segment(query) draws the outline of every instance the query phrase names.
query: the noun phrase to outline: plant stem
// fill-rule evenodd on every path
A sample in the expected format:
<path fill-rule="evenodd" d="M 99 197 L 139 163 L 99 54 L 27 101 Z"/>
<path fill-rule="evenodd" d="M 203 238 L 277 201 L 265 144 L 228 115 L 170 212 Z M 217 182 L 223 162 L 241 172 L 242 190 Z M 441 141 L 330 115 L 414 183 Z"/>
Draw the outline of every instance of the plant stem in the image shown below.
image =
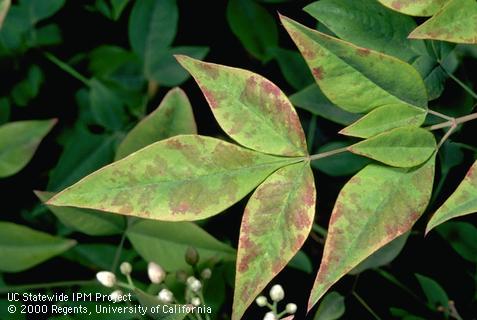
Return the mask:
<path fill-rule="evenodd" d="M 448 127 L 450 127 L 454 124 L 457 125 L 473 120 L 477 119 L 477 113 L 473 113 L 468 115 L 457 118 L 444 122 L 427 127 L 425 129 L 432 131 Z"/>
<path fill-rule="evenodd" d="M 120 242 L 116 250 L 112 266 L 111 267 L 111 272 L 115 273 L 116 270 L 118 266 L 120 257 L 123 249 L 126 236 L 126 229 L 122 234 Z"/>
<path fill-rule="evenodd" d="M 442 68 L 449 76 L 452 79 L 468 93 L 475 99 L 477 99 L 477 94 L 470 88 L 459 79 L 451 73 L 447 72 L 448 71 L 444 69 L 446 68 Z"/>
<path fill-rule="evenodd" d="M 73 77 L 81 82 L 85 85 L 89 87 L 90 85 L 90 81 L 86 77 L 82 75 L 66 63 L 61 60 L 52 54 L 48 52 L 45 52 L 44 54 L 46 58 L 56 65 L 61 69 Z"/>
<path fill-rule="evenodd" d="M 309 158 L 310 161 L 319 159 L 331 156 L 348 151 L 348 147 L 344 147 L 342 148 L 341 148 L 325 152 L 317 154 L 311 155 Z"/>
<path fill-rule="evenodd" d="M 455 125 L 455 119 L 453 124 L 448 130 L 442 138 L 437 146 L 437 150 L 441 149 L 440 148 L 450 136 L 454 131 L 457 127 L 456 123 Z"/>
<path fill-rule="evenodd" d="M 310 121 L 310 123 L 307 134 L 308 152 L 310 152 L 311 153 L 313 148 L 315 135 L 316 129 L 316 122 L 317 116 L 313 114 L 312 115 Z"/>
<path fill-rule="evenodd" d="M 428 305 L 422 301 L 418 296 L 403 284 L 391 274 L 390 274 L 386 271 L 380 268 L 376 268 L 378 269 L 374 269 L 374 271 L 387 280 L 401 289 L 408 294 L 414 299 L 420 303 L 426 306 Z"/>
<path fill-rule="evenodd" d="M 428 113 L 436 116 L 445 120 L 452 121 L 454 118 L 441 113 L 430 109 L 427 109 Z"/>
<path fill-rule="evenodd" d="M 354 291 L 353 290 L 352 294 L 362 305 L 376 320 L 382 320 L 362 298 Z"/>
<path fill-rule="evenodd" d="M 54 288 L 74 286 L 79 286 L 97 284 L 96 280 L 77 280 L 75 281 L 65 281 L 46 283 L 30 284 L 14 286 L 10 286 L 2 288 L 0 288 L 0 294 L 11 292 L 19 292 L 26 291 L 34 289 L 41 289 Z"/>

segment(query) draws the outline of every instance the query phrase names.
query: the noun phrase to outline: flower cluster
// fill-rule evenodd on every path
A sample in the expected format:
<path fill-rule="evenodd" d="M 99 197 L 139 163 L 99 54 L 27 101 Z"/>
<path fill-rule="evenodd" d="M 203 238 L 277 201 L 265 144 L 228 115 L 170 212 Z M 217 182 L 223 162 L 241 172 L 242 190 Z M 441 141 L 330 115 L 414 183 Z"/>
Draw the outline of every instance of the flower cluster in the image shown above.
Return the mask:
<path fill-rule="evenodd" d="M 255 301 L 258 306 L 263 307 L 267 307 L 271 310 L 265 314 L 263 320 L 277 320 L 281 319 L 285 315 L 289 315 L 294 314 L 297 310 L 297 305 L 293 303 L 288 303 L 286 306 L 284 311 L 278 312 L 277 304 L 284 299 L 285 295 L 284 289 L 281 285 L 277 284 L 270 289 L 269 296 L 273 304 L 270 304 L 267 297 L 263 295 L 258 296 Z"/>

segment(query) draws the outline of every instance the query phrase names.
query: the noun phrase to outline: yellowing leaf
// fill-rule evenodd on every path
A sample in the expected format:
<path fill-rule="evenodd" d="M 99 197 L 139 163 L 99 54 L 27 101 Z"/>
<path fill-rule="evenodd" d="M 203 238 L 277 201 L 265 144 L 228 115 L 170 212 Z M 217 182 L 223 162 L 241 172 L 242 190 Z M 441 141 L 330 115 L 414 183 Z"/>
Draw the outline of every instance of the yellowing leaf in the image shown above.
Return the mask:
<path fill-rule="evenodd" d="M 142 149 L 125 158 L 103 168 L 95 172 L 58 194 L 48 201 L 48 205 L 81 207 L 106 211 L 152 219 L 174 221 L 202 219 L 217 214 L 240 200 L 277 169 L 302 159 L 278 157 L 255 152 L 214 138 L 195 135 L 182 135 L 163 140 Z"/>
<path fill-rule="evenodd" d="M 430 16 L 436 13 L 448 0 L 378 0 L 381 4 L 401 13 L 414 16 Z"/>
<path fill-rule="evenodd" d="M 310 232 L 315 212 L 316 193 L 314 183 L 313 174 L 308 163 L 297 163 L 280 169 L 264 181 L 256 190 L 248 202 L 242 221 L 237 260 L 233 313 L 232 319 L 240 319 L 247 308 L 272 279 L 281 271 L 300 249 Z"/>
<path fill-rule="evenodd" d="M 318 274 L 313 287 L 308 307 L 309 310 L 326 292 L 334 283 L 373 253 L 394 239 L 408 231 L 425 210 L 431 197 L 435 167 L 435 155 L 424 164 L 417 168 L 405 169 L 388 167 L 375 164 L 368 165 L 348 182 L 340 192 L 331 216 L 323 256 Z"/>
<path fill-rule="evenodd" d="M 200 87 L 210 106 L 214 115 L 222 128 L 231 138 L 246 147 L 266 153 L 290 156 L 301 156 L 306 154 L 307 150 L 303 130 L 296 112 L 287 97 L 275 84 L 260 76 L 249 71 L 215 64 L 202 62 L 185 56 L 176 56 L 180 64 L 191 73 Z"/>
<path fill-rule="evenodd" d="M 426 233 L 433 229 L 435 227 L 451 219 L 477 212 L 477 160 L 472 166 L 463 180 L 455 191 L 435 213 L 429 222 L 426 229 Z"/>
<path fill-rule="evenodd" d="M 427 92 L 423 81 L 418 72 L 410 65 L 398 59 L 369 49 L 358 47 L 352 44 L 306 27 L 286 17 L 281 17 L 282 22 L 285 27 L 307 62 L 318 84 L 323 92 L 333 103 L 347 111 L 357 113 L 370 111 L 380 106 L 399 105 L 427 108 Z"/>
<path fill-rule="evenodd" d="M 157 109 L 137 124 L 128 134 L 119 146 L 116 153 L 116 161 L 150 144 L 170 137 L 182 134 L 196 134 L 197 130 L 191 105 L 185 93 L 180 88 L 176 88 L 169 91 L 164 98 Z"/>
<path fill-rule="evenodd" d="M 398 105 L 389 105 L 376 108 L 349 126 L 341 130 L 340 133 L 345 135 L 363 138 L 368 138 L 380 133 L 396 128 L 406 126 L 412 126 L 417 127 L 421 126 L 424 122 L 427 114 L 426 110 L 410 106 Z"/>
<path fill-rule="evenodd" d="M 409 36 L 409 38 L 418 39 L 429 39 L 446 41 L 460 43 L 477 44 L 477 26 L 476 22 L 477 18 L 477 2 L 474 0 L 450 0 L 438 13 L 414 30 Z"/>
<path fill-rule="evenodd" d="M 432 133 L 427 130 L 421 128 L 407 127 L 401 127 L 380 134 L 353 145 L 348 148 L 350 152 L 371 158 L 389 165 L 397 167 L 411 167 L 416 166 L 426 161 L 436 151 L 436 142 Z"/>

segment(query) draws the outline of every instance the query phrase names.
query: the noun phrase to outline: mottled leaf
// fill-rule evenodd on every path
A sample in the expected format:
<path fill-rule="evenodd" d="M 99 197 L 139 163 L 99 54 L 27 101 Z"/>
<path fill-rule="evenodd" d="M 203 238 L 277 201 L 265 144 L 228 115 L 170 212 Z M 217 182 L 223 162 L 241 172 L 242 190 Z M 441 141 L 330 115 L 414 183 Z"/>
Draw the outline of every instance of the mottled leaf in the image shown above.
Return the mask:
<path fill-rule="evenodd" d="M 424 122 L 427 114 L 426 110 L 410 106 L 400 105 L 389 105 L 376 108 L 351 125 L 341 130 L 339 133 L 350 136 L 364 138 L 368 138 L 391 129 L 407 126 L 417 127 L 421 126 Z"/>
<path fill-rule="evenodd" d="M 178 61 L 192 74 L 203 92 L 217 120 L 225 132 L 236 141 L 244 146 L 262 152 L 290 156 L 301 156 L 307 153 L 306 144 L 303 131 L 297 114 L 287 97 L 277 86 L 268 80 L 249 71 L 200 61 L 183 56 L 177 56 Z"/>
<path fill-rule="evenodd" d="M 332 103 L 322 92 L 316 83 L 314 83 L 302 90 L 290 96 L 290 99 L 294 106 L 295 106 L 308 111 L 313 114 L 343 125 L 348 125 L 359 119 L 360 115 L 343 110 Z"/>
<path fill-rule="evenodd" d="M 349 43 L 308 28 L 286 17 L 281 17 L 282 22 L 307 62 L 318 84 L 323 92 L 333 103 L 347 111 L 356 113 L 367 112 L 384 105 L 402 105 L 426 108 L 427 102 L 427 92 L 423 81 L 418 72 L 410 65 L 393 57 L 371 50 L 359 47 Z"/>
<path fill-rule="evenodd" d="M 335 155 L 322 158 L 311 162 L 313 168 L 317 169 L 331 176 L 348 176 L 353 175 L 371 162 L 368 158 L 359 156 L 349 152 L 343 152 Z M 317 153 L 322 153 L 349 146 L 350 143 L 339 141 L 334 141 L 321 146 L 317 151 Z"/>
<path fill-rule="evenodd" d="M 190 222 L 171 222 L 142 220 L 135 223 L 127 229 L 127 236 L 138 253 L 147 261 L 153 261 L 159 264 L 169 271 L 175 271 L 189 267 L 186 262 L 184 256 L 188 247 L 193 246 L 198 252 L 202 263 L 212 258 L 219 259 L 227 259 L 231 260 L 235 258 L 235 250 L 229 246 L 219 241 L 195 224 Z"/>
<path fill-rule="evenodd" d="M 98 236 L 120 234 L 125 230 L 126 222 L 124 217 L 94 210 L 63 207 L 47 206 L 63 224 L 73 229 L 92 236 Z M 35 191 L 36 196 L 43 202 L 47 202 L 50 198 L 54 196 L 54 193 L 48 192 Z"/>
<path fill-rule="evenodd" d="M 436 142 L 433 134 L 426 129 L 411 127 L 401 127 L 385 132 L 353 145 L 348 148 L 349 151 L 384 163 L 396 167 L 411 167 L 419 165 L 426 161 L 436 151 Z"/>
<path fill-rule="evenodd" d="M 56 119 L 51 120 L 34 120 L 11 122 L 0 126 L 0 178 L 11 176 L 24 168 L 33 156 L 38 146 L 42 140 L 56 123 Z"/>
<path fill-rule="evenodd" d="M 297 163 L 280 169 L 264 181 L 256 190 L 247 204 L 242 220 L 237 258 L 233 313 L 232 319 L 240 319 L 247 308 L 272 279 L 281 271 L 300 249 L 309 234 L 314 219 L 316 194 L 312 170 L 307 163 Z"/>
<path fill-rule="evenodd" d="M 460 43 L 477 44 L 477 27 L 475 22 L 477 18 L 477 4 L 475 0 L 449 0 L 449 2 L 438 12 L 431 18 L 414 30 L 409 36 L 409 38 L 418 39 L 430 39 Z"/>
<path fill-rule="evenodd" d="M 437 311 L 439 307 L 444 307 L 445 313 L 448 314 L 449 310 L 449 299 L 446 293 L 442 287 L 434 280 L 428 277 L 422 275 L 416 274 L 416 277 L 427 299 L 428 304 L 432 309 Z"/>
<path fill-rule="evenodd" d="M 441 225 L 437 228 L 437 232 L 445 239 L 447 243 L 451 245 L 456 252 L 465 259 L 471 262 L 477 263 L 477 228 L 473 225 L 469 223 L 461 222 L 454 222 L 450 221 L 446 223 Z"/>
<path fill-rule="evenodd" d="M 469 170 L 463 180 L 455 191 L 435 213 L 429 222 L 426 229 L 426 233 L 433 229 L 435 227 L 453 218 L 477 212 L 477 160 Z"/>
<path fill-rule="evenodd" d="M 5 18 L 7 14 L 11 4 L 11 0 L 0 0 L 0 30 L 2 26 Z"/>
<path fill-rule="evenodd" d="M 185 93 L 180 88 L 176 88 L 169 91 L 163 99 L 158 108 L 145 118 L 138 123 L 128 134 L 119 146 L 116 153 L 116 160 L 120 159 L 150 144 L 170 137 L 182 134 L 192 134 L 197 133 L 197 130 L 191 105 Z"/>
<path fill-rule="evenodd" d="M 194 135 L 185 135 L 171 138 L 153 144 L 125 158 L 99 170 L 55 196 L 47 203 L 52 205 L 80 207 L 100 210 L 153 219 L 170 221 L 197 220 L 217 214 L 240 200 L 278 168 L 297 161 L 296 159 L 271 156 L 259 153 L 213 138 Z"/>
<path fill-rule="evenodd" d="M 245 48 L 255 57 L 263 61 L 267 61 L 271 56 L 268 49 L 278 46 L 278 32 L 276 23 L 273 17 L 269 14 L 267 10 L 253 0 L 229 0 L 227 7 L 227 20 L 232 31 L 239 39 Z"/>
<path fill-rule="evenodd" d="M 389 8 L 404 14 L 415 16 L 430 16 L 436 13 L 448 0 L 378 0 L 380 3 Z"/>
<path fill-rule="evenodd" d="M 313 319 L 314 320 L 335 320 L 340 319 L 344 315 L 345 311 L 345 297 L 335 291 L 332 291 L 325 295 Z"/>
<path fill-rule="evenodd" d="M 419 167 L 407 169 L 382 166 L 377 164 L 370 164 L 352 178 L 340 191 L 331 216 L 323 256 L 318 274 L 314 284 L 309 302 L 308 310 L 314 305 L 334 283 L 373 253 L 394 239 L 410 230 L 413 225 L 426 209 L 431 196 L 433 184 L 435 167 L 435 156 Z"/>
<path fill-rule="evenodd" d="M 77 243 L 73 240 L 64 239 L 52 236 L 46 233 L 37 231 L 21 225 L 7 222 L 0 222 L 0 251 L 2 255 L 2 259 L 0 259 L 0 271 L 5 272 L 19 272 L 30 268 L 66 251 Z"/>
<path fill-rule="evenodd" d="M 354 275 L 358 274 L 366 270 L 371 269 L 377 268 L 388 264 L 394 260 L 400 253 L 404 247 L 406 243 L 410 233 L 409 231 L 393 240 L 375 252 L 367 258 L 357 266 L 350 271 L 349 274 Z"/>

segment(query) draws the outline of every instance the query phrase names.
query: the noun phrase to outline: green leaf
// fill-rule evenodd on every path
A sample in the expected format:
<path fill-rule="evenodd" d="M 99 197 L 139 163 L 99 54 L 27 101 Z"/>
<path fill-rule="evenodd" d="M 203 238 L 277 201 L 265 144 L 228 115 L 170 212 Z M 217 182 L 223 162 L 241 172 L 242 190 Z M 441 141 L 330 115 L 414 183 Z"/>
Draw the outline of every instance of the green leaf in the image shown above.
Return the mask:
<path fill-rule="evenodd" d="M 334 283 L 369 256 L 394 239 L 410 230 L 413 225 L 426 209 L 431 196 L 433 184 L 435 167 L 435 155 L 424 164 L 417 168 L 403 169 L 371 164 L 364 168 L 347 183 L 340 192 L 331 216 L 323 256 L 318 274 L 314 284 L 309 302 L 308 310 L 314 305 Z"/>
<path fill-rule="evenodd" d="M 0 97 L 0 125 L 2 125 L 9 121 L 11 112 L 11 108 L 9 99 L 6 97 Z"/>
<path fill-rule="evenodd" d="M 187 248 L 193 246 L 198 252 L 202 262 L 211 259 L 235 259 L 235 250 L 229 246 L 219 241 L 195 224 L 190 222 L 172 222 L 141 220 L 129 227 L 127 232 L 127 236 L 138 253 L 147 261 L 153 261 L 159 264 L 168 271 L 175 271 L 189 267 L 184 258 Z"/>
<path fill-rule="evenodd" d="M 307 254 L 303 251 L 301 250 L 296 253 L 296 254 L 290 261 L 287 266 L 306 273 L 310 274 L 313 270 L 313 266 L 311 261 Z"/>
<path fill-rule="evenodd" d="M 191 105 L 185 93 L 180 88 L 176 88 L 169 91 L 163 99 L 158 108 L 145 118 L 138 123 L 128 134 L 119 146 L 116 153 L 116 161 L 150 144 L 170 137 L 182 134 L 196 134 L 197 130 Z"/>
<path fill-rule="evenodd" d="M 210 63 L 206 63 L 183 56 L 177 56 L 178 61 L 191 73 L 200 87 L 222 129 L 233 139 L 244 146 L 261 152 L 289 156 L 304 156 L 307 152 L 303 130 L 297 114 L 287 97 L 277 86 L 268 80 L 249 71 Z"/>
<path fill-rule="evenodd" d="M 133 50 L 144 61 L 144 72 L 147 78 L 150 79 L 155 70 L 154 66 L 160 62 L 161 52 L 164 52 L 172 43 L 176 35 L 178 19 L 179 15 L 177 5 L 175 0 L 143 0 L 141 1 L 136 1 L 130 16 L 129 23 L 129 41 Z"/>
<path fill-rule="evenodd" d="M 375 252 L 367 258 L 357 266 L 350 271 L 349 274 L 356 275 L 366 270 L 370 269 L 374 269 L 388 264 L 394 260 L 400 253 L 404 247 L 406 243 L 410 233 L 409 231 L 393 240 Z"/>
<path fill-rule="evenodd" d="M 450 244 L 457 253 L 465 259 L 471 262 L 477 263 L 477 228 L 470 223 L 460 222 L 454 222 L 450 221 L 442 225 L 437 228 L 437 232 L 446 240 L 446 242 Z"/>
<path fill-rule="evenodd" d="M 278 32 L 276 23 L 273 17 L 269 14 L 267 10 L 253 0 L 229 0 L 227 7 L 227 20 L 232 31 L 239 39 L 248 52 L 258 59 L 264 62 L 271 58 L 271 54 L 267 49 L 274 48 L 278 46 Z"/>
<path fill-rule="evenodd" d="M 115 147 L 118 137 L 117 135 L 99 134 L 93 134 L 80 125 L 73 129 L 67 136 L 67 140 L 65 144 L 64 149 L 56 166 L 50 173 L 47 190 L 57 191 L 71 185 L 92 172 L 109 163 L 113 160 Z"/>
<path fill-rule="evenodd" d="M 7 14 L 11 4 L 11 0 L 0 0 L 0 29 L 2 28 L 4 20 Z"/>
<path fill-rule="evenodd" d="M 393 0 L 378 0 L 380 3 L 389 8 L 404 14 L 415 16 L 431 16 L 437 12 L 448 0 Z"/>
<path fill-rule="evenodd" d="M 449 299 L 446 293 L 442 287 L 434 280 L 430 278 L 423 276 L 424 275 L 415 274 L 416 277 L 427 299 L 428 303 L 432 309 L 437 311 L 439 307 L 444 307 L 445 313 L 448 314 L 449 310 Z"/>
<path fill-rule="evenodd" d="M 63 254 L 63 257 L 94 270 L 109 270 L 113 264 L 117 253 L 117 245 L 89 243 L 87 244 L 79 244 L 77 245 L 67 252 Z M 119 261 L 127 261 L 131 262 L 139 255 L 133 250 L 122 248 L 120 258 L 119 256 Z"/>
<path fill-rule="evenodd" d="M 121 234 L 125 229 L 126 225 L 124 217 L 94 210 L 73 208 L 63 207 L 47 206 L 63 224 L 73 229 L 92 236 L 97 236 Z M 55 195 L 54 193 L 48 192 L 35 191 L 35 194 L 42 202 L 46 202 Z"/>
<path fill-rule="evenodd" d="M 367 114 L 351 125 L 341 130 L 339 133 L 345 135 L 363 138 L 368 138 L 392 129 L 405 126 L 420 127 L 424 122 L 427 114 L 426 110 L 410 106 L 400 105 L 388 105 L 386 106 L 378 107 Z"/>
<path fill-rule="evenodd" d="M 453 218 L 459 217 L 477 212 L 477 160 L 469 170 L 463 180 L 454 192 L 435 213 L 430 220 L 426 228 L 426 234 L 435 227 Z"/>
<path fill-rule="evenodd" d="M 125 114 L 124 105 L 120 98 L 109 88 L 104 83 L 94 78 L 90 82 L 90 103 L 93 114 L 98 124 L 114 131 L 120 129 L 123 125 L 125 121 Z"/>
<path fill-rule="evenodd" d="M 418 72 L 410 65 L 393 57 L 371 50 L 359 47 L 349 43 L 308 28 L 286 17 L 281 17 L 282 22 L 292 38 L 297 45 L 308 64 L 321 90 L 333 103 L 347 111 L 356 113 L 367 112 L 384 105 L 402 105 L 426 108 L 427 102 L 427 92 L 423 81 Z"/>
<path fill-rule="evenodd" d="M 76 244 L 75 240 L 64 239 L 52 236 L 48 234 L 31 229 L 25 226 L 7 222 L 0 222 L 0 251 L 2 254 L 2 259 L 0 259 L 0 271 L 5 272 L 18 272 L 26 270 L 64 252 Z"/>
<path fill-rule="evenodd" d="M 20 5 L 27 8 L 28 12 L 29 18 L 32 24 L 33 25 L 40 21 L 50 17 L 60 10 L 63 6 L 65 4 L 65 0 L 46 0 L 42 1 L 32 0 L 22 0 Z"/>
<path fill-rule="evenodd" d="M 345 297 L 337 292 L 333 291 L 325 295 L 322 302 L 321 302 L 315 315 L 313 320 L 335 320 L 339 319 L 344 315 L 345 311 Z"/>
<path fill-rule="evenodd" d="M 193 46 L 182 46 L 169 49 L 161 54 L 157 52 L 158 58 L 153 66 L 153 70 L 151 72 L 151 78 L 155 81 L 164 86 L 173 87 L 181 84 L 188 79 L 189 75 L 179 64 L 174 57 L 175 54 L 183 54 L 198 59 L 203 59 L 207 54 L 209 50 L 209 47 Z"/>
<path fill-rule="evenodd" d="M 11 122 L 0 126 L 0 178 L 10 176 L 16 173 L 25 167 L 32 158 L 41 141 L 48 133 L 57 121 L 55 118 L 51 120 L 34 120 Z"/>
<path fill-rule="evenodd" d="M 399 317 L 402 320 L 427 320 L 424 318 L 422 318 L 414 315 L 405 310 L 398 308 L 391 307 L 390 310 L 390 314 L 395 317 Z"/>
<path fill-rule="evenodd" d="M 47 203 L 52 205 L 82 207 L 153 219 L 169 221 L 198 220 L 218 214 L 244 197 L 274 171 L 282 166 L 298 161 L 292 158 L 285 158 L 262 154 L 216 139 L 197 135 L 185 135 L 171 138 L 153 144 L 123 159 L 101 169 L 60 193 Z"/>
<path fill-rule="evenodd" d="M 89 61 L 89 68 L 93 74 L 97 77 L 105 77 L 110 75 L 119 68 L 124 65 L 132 61 L 138 60 L 135 54 L 122 48 L 117 46 L 107 45 L 103 45 L 96 48 L 89 53 L 90 60 Z"/>
<path fill-rule="evenodd" d="M 173 309 L 174 305 L 166 305 L 160 302 L 156 296 L 153 296 L 139 289 L 135 289 L 134 293 L 139 302 L 143 307 L 147 309 L 147 314 L 153 318 L 151 319 L 160 320 L 182 320 L 186 318 L 188 314 L 179 312 L 164 312 L 165 310 L 169 311 L 168 306 L 172 307 Z M 151 308 L 157 308 L 158 312 L 151 312 Z"/>
<path fill-rule="evenodd" d="M 14 305 L 17 309 L 15 310 L 21 310 L 22 306 L 22 304 L 19 300 L 18 302 L 13 301 L 9 301 L 6 299 L 0 299 L 0 318 L 4 320 L 26 320 L 26 314 L 23 314 L 19 312 L 15 313 L 11 314 L 13 313 L 8 312 L 8 308 L 10 305 Z"/>
<path fill-rule="evenodd" d="M 385 132 L 353 145 L 348 148 L 349 151 L 381 162 L 396 167 L 411 167 L 419 165 L 426 161 L 436 150 L 436 142 L 432 133 L 425 129 L 410 127 L 401 127 Z"/>
<path fill-rule="evenodd" d="M 295 106 L 308 111 L 313 114 L 334 122 L 344 125 L 348 125 L 359 119 L 360 115 L 348 112 L 334 105 L 321 91 L 317 84 L 311 84 L 311 85 L 289 97 L 290 99 L 294 106 Z"/>
<path fill-rule="evenodd" d="M 27 78 L 16 84 L 11 92 L 13 100 L 15 104 L 22 107 L 27 106 L 30 101 L 38 95 L 41 86 L 44 81 L 44 75 L 41 69 L 36 65 L 32 65 L 28 71 Z"/>
<path fill-rule="evenodd" d="M 269 50 L 273 53 L 273 56 L 277 62 L 282 73 L 285 78 L 290 85 L 297 90 L 302 89 L 307 86 L 315 82 L 308 68 L 304 59 L 298 52 L 277 47 Z"/>
<path fill-rule="evenodd" d="M 308 236 L 314 220 L 316 194 L 313 175 L 308 163 L 297 163 L 280 169 L 273 174 L 258 187 L 251 197 L 246 207 L 242 220 L 237 258 L 234 300 L 232 319 L 240 319 L 247 308 L 255 298 L 267 285 L 288 263 L 295 255 L 302 246 Z"/>
<path fill-rule="evenodd" d="M 475 21 L 477 18 L 477 4 L 475 0 L 448 0 L 450 1 L 441 8 L 435 15 L 417 28 L 409 35 L 409 38 L 418 39 L 430 39 L 460 43 L 477 44 L 477 31 L 475 27 Z"/>
<path fill-rule="evenodd" d="M 322 158 L 311 162 L 313 168 L 317 169 L 331 176 L 348 176 L 357 172 L 370 163 L 370 159 L 353 154 L 349 152 L 344 152 L 331 156 Z M 349 146 L 349 143 L 341 141 L 336 141 L 325 144 L 317 150 L 317 153 L 322 153 Z"/>

